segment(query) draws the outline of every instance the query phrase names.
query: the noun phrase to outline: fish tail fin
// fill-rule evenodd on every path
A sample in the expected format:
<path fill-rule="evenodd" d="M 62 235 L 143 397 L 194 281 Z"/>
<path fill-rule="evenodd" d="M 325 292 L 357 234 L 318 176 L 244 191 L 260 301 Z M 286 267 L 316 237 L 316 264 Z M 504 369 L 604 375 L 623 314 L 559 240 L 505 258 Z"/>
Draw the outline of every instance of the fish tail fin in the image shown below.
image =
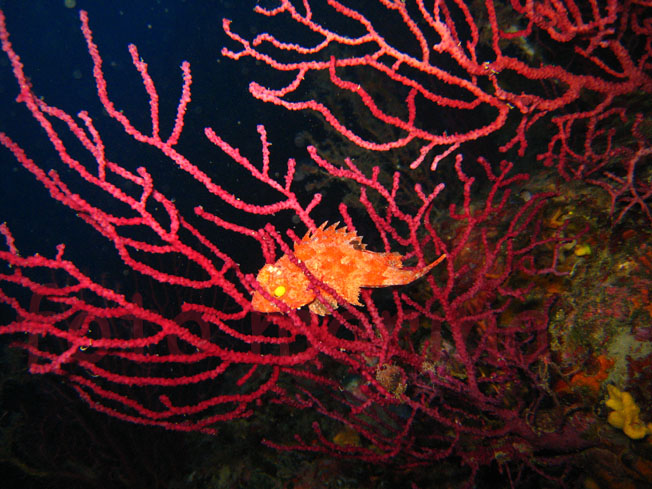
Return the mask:
<path fill-rule="evenodd" d="M 419 274 L 418 278 L 426 274 L 432 269 L 444 260 L 447 256 L 446 254 L 443 254 L 430 264 L 424 267 L 422 270 L 418 272 Z"/>
<path fill-rule="evenodd" d="M 446 258 L 446 254 L 443 254 L 433 262 L 418 270 L 404 269 L 391 263 L 389 268 L 384 273 L 385 277 L 381 286 L 404 285 L 408 284 L 420 278 L 428 273 L 432 269 Z"/>

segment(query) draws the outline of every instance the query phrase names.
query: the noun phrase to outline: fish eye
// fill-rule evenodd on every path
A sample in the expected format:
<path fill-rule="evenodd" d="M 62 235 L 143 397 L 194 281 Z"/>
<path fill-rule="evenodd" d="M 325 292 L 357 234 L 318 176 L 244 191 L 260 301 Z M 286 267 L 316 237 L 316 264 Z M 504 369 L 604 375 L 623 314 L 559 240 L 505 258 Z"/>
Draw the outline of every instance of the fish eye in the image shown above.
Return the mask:
<path fill-rule="evenodd" d="M 276 287 L 273 292 L 273 295 L 278 298 L 282 297 L 286 292 L 286 287 L 280 285 Z"/>

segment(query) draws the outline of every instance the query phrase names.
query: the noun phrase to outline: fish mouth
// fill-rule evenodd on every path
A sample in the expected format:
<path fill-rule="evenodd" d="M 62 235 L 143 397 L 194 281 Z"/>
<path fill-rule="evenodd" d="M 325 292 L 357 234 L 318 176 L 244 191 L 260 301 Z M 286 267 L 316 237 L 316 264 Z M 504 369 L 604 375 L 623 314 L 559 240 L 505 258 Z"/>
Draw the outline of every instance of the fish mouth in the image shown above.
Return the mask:
<path fill-rule="evenodd" d="M 253 310 L 258 312 L 265 313 L 280 312 L 280 309 L 274 304 L 268 300 L 261 294 L 258 292 L 254 292 L 251 303 Z"/>

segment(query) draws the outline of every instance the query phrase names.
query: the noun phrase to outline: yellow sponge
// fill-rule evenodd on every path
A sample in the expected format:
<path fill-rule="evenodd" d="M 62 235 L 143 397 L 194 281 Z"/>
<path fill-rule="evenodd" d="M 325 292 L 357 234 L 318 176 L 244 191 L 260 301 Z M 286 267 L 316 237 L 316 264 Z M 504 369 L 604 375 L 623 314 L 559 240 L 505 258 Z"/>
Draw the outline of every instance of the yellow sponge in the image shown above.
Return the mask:
<path fill-rule="evenodd" d="M 607 420 L 613 427 L 621 429 L 629 437 L 633 439 L 640 439 L 652 433 L 652 423 L 645 425 L 639 417 L 640 409 L 636 404 L 631 394 L 620 390 L 612 385 L 607 385 L 609 397 L 605 405 L 613 410 L 608 416 Z"/>

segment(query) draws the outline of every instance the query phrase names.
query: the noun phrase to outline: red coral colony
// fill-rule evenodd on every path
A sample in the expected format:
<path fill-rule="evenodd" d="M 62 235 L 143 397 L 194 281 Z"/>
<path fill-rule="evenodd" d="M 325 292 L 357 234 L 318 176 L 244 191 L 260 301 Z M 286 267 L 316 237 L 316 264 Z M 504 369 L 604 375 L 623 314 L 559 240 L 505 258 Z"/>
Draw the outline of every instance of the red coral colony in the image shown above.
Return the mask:
<path fill-rule="evenodd" d="M 365 2 L 326 0 L 257 2 L 252 25 L 224 18 L 220 70 L 246 68 L 233 79 L 252 94 L 258 134 L 235 146 L 238 108 L 193 107 L 190 89 L 205 90 L 202 70 L 167 56 L 152 69 L 145 53 L 131 43 L 119 77 L 90 28 L 103 20 L 82 10 L 79 14 L 96 90 L 95 100 L 80 96 L 71 109 L 59 108 L 48 84 L 21 54 L 25 41 L 7 6 L 0 14 L 0 31 L 8 91 L 17 101 L 3 110 L 43 136 L 33 147 L 22 142 L 5 116 L 2 123 L 3 179 L 11 179 L 9 158 L 85 225 L 80 229 L 68 215 L 33 252 L 10 214 L 2 216 L 0 299 L 4 307 L 0 335 L 25 356 L 30 373 L 60 377 L 93 409 L 127 422 L 214 435 L 241 419 L 261 428 L 262 443 L 273 453 L 311 453 L 315 460 L 372 462 L 401 471 L 404 487 L 577 487 L 636 487 L 652 478 L 652 410 L 651 209 L 652 5 L 648 0 L 606 1 L 381 0 Z M 317 487 L 315 469 L 268 487 Z M 379 262 L 410 279 L 359 279 Z M 169 107 L 167 79 L 158 69 L 167 69 L 181 94 L 174 114 Z M 225 123 L 218 129 L 197 127 L 200 117 Z M 298 288 L 311 299 L 295 304 L 287 299 Z M 297 248 L 306 236 L 321 236 L 319 245 Z M 288 120 L 284 133 L 268 116 Z M 262 273 L 284 279 L 267 286 Z M 80 247 L 96 258 L 89 266 Z M 269 306 L 253 308 L 252 296 Z M 209 110 L 229 117 L 199 116 Z M 354 487 L 382 487 L 368 481 Z M 228 90 L 223 81 L 211 89 Z"/>

